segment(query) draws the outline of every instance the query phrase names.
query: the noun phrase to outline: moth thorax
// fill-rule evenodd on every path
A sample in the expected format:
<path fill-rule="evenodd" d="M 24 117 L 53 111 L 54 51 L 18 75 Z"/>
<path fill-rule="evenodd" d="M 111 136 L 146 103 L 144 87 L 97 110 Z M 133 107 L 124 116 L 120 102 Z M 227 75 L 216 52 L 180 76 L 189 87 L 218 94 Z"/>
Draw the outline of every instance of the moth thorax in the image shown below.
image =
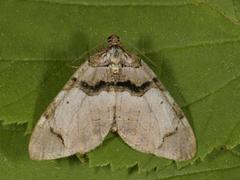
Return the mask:
<path fill-rule="evenodd" d="M 122 52 L 121 48 L 118 47 L 120 46 L 113 46 L 110 50 L 110 66 L 109 66 L 111 69 L 111 73 L 112 71 L 113 75 L 118 75 L 121 67 L 120 54 L 121 56 Z"/>
<path fill-rule="evenodd" d="M 116 64 L 112 64 L 109 66 L 111 69 L 111 71 L 113 75 L 118 75 L 120 71 L 121 65 L 120 64 L 114 65 Z"/>
<path fill-rule="evenodd" d="M 120 68 L 117 66 L 111 66 L 111 72 L 115 75 L 119 74 Z"/>

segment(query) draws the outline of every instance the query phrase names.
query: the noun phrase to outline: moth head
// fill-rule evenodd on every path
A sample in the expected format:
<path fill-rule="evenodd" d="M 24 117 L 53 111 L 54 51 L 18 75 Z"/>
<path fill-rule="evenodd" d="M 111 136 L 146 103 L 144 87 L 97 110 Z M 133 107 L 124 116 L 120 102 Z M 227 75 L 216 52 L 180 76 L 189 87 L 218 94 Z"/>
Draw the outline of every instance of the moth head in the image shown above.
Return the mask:
<path fill-rule="evenodd" d="M 118 44 L 120 40 L 120 38 L 119 37 L 115 35 L 112 35 L 108 37 L 109 46 L 110 45 L 118 45 Z"/>

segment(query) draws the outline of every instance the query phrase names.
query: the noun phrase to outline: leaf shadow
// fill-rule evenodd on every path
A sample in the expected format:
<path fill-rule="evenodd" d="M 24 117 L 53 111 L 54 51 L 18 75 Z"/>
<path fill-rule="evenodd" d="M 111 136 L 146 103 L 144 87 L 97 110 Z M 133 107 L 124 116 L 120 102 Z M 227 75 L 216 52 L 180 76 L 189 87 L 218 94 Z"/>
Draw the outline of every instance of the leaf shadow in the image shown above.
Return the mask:
<path fill-rule="evenodd" d="M 52 101 L 57 95 L 61 90 L 68 80 L 76 70 L 72 68 L 67 66 L 67 65 L 71 63 L 74 59 L 70 59 L 67 61 L 62 60 L 51 62 L 53 61 L 49 61 L 43 62 L 46 69 L 45 69 L 42 82 L 38 89 L 38 97 L 35 104 L 35 110 L 33 116 L 33 123 L 32 128 L 36 125 L 37 121 L 43 113 L 43 108 L 39 109 L 43 103 L 45 105 L 45 109 L 47 108 L 47 104 L 50 104 Z M 88 48 L 88 41 L 87 36 L 83 33 L 79 33 L 75 35 L 74 34 L 71 42 L 72 42 L 69 46 L 69 50 L 66 50 L 66 52 L 59 52 L 55 50 L 49 50 L 49 53 L 53 55 L 52 57 L 50 56 L 49 55 L 50 59 L 55 59 L 57 54 L 57 57 L 59 57 L 67 52 L 71 49 L 78 49 L 79 47 L 79 42 L 81 42 L 82 46 Z M 56 68 L 54 67 L 52 66 L 56 66 Z M 55 88 L 52 87 L 54 86 Z"/>
<path fill-rule="evenodd" d="M 39 64 L 45 66 L 44 73 L 43 71 L 42 81 L 40 85 L 37 90 L 38 91 L 38 95 L 35 103 L 35 107 L 32 120 L 29 121 L 28 125 L 28 129 L 32 129 L 34 128 L 41 116 L 47 108 L 48 106 L 53 100 L 61 90 L 68 80 L 76 70 L 72 68 L 67 66 L 67 64 L 68 64 L 74 60 L 75 59 L 63 60 L 60 59 L 59 61 L 43 61 Z M 61 56 L 70 50 L 79 48 L 79 46 L 83 46 L 82 50 L 83 52 L 85 48 L 88 48 L 88 39 L 85 33 L 77 33 L 72 35 L 72 40 L 70 45 L 69 43 L 69 49 L 66 50 L 66 52 L 60 52 L 56 50 L 49 50 L 49 58 L 51 59 L 55 59 Z M 69 159 L 72 159 L 73 163 L 75 163 L 77 158 L 70 157 L 72 158 Z M 61 162 L 61 159 L 56 161 Z"/>

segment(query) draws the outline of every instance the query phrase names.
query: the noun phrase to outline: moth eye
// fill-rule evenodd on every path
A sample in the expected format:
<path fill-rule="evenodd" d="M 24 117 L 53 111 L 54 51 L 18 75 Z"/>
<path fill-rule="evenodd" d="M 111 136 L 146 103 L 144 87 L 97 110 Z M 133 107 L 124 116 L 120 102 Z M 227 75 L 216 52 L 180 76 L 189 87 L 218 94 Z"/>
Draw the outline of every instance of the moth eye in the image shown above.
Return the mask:
<path fill-rule="evenodd" d="M 111 42 L 112 38 L 112 35 L 108 37 L 108 42 Z"/>

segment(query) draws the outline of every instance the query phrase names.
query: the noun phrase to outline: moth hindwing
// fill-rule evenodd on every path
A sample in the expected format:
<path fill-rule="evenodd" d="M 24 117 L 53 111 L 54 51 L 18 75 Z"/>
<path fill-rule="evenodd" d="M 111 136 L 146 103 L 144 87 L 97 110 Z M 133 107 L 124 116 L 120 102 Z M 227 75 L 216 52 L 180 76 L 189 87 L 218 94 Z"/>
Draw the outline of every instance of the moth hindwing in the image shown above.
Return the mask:
<path fill-rule="evenodd" d="M 172 159 L 178 161 L 190 160 L 195 155 L 196 149 L 196 144 L 193 132 L 186 118 L 181 110 L 160 81 L 146 63 L 135 55 L 127 51 L 119 45 L 120 39 L 115 34 L 108 38 L 109 45 L 104 51 L 96 53 L 85 62 L 78 69 L 48 107 L 39 120 L 32 134 L 29 146 L 30 158 L 37 160 L 41 160 L 54 159 L 69 156 L 76 153 L 84 153 L 89 151 L 101 144 L 110 130 L 117 131 L 121 138 L 132 148 L 144 153 L 151 153 L 157 156 Z"/>

